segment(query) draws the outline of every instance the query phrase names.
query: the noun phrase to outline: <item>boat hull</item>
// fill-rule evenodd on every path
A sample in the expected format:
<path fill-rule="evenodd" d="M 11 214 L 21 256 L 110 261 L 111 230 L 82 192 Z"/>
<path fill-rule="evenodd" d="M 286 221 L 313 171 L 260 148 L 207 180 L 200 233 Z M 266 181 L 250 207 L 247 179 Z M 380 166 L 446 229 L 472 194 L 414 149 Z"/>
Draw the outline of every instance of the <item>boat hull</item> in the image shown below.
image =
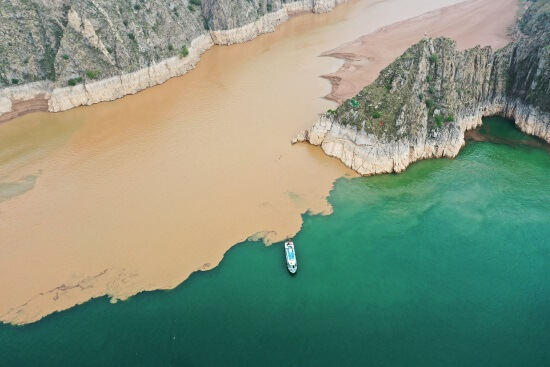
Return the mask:
<path fill-rule="evenodd" d="M 285 256 L 287 264 L 287 268 L 290 274 L 295 274 L 297 271 L 297 263 L 295 249 L 294 245 L 292 241 L 289 241 L 285 242 Z"/>

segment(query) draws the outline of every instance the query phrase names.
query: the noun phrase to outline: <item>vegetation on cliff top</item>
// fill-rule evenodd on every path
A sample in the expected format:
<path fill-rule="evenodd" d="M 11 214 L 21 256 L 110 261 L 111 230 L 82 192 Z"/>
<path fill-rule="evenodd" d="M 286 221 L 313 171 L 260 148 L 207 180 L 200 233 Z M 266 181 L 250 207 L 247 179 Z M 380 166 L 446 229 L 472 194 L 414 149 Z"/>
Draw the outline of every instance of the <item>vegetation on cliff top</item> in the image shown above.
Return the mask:
<path fill-rule="evenodd" d="M 443 95 L 451 82 L 442 71 L 441 59 L 445 59 L 454 48 L 454 42 L 446 39 L 440 39 L 435 42 L 441 55 L 426 53 L 430 45 L 429 40 L 424 40 L 412 47 L 393 63 L 383 70 L 375 82 L 365 88 L 352 99 L 335 110 L 330 110 L 328 114 L 337 117 L 342 124 L 355 126 L 368 132 L 378 135 L 396 136 L 400 134 L 400 121 L 407 110 L 407 105 L 412 104 L 419 106 L 425 106 L 427 116 L 433 126 L 441 126 L 443 122 L 452 120 L 448 117 L 455 113 L 453 105 L 445 102 Z"/>
<path fill-rule="evenodd" d="M 426 129 L 429 135 L 448 124 L 455 122 L 455 116 L 466 116 L 475 114 L 473 110 L 488 100 L 496 98 L 515 98 L 550 113 L 550 18 L 550 0 L 540 0 L 534 2 L 518 21 L 517 40 L 494 54 L 490 48 L 477 47 L 462 52 L 456 51 L 454 41 L 445 38 L 425 39 L 414 45 L 381 72 L 377 80 L 359 92 L 355 97 L 334 110 L 326 112 L 343 125 L 354 126 L 376 136 L 396 139 L 417 134 L 422 129 Z"/>

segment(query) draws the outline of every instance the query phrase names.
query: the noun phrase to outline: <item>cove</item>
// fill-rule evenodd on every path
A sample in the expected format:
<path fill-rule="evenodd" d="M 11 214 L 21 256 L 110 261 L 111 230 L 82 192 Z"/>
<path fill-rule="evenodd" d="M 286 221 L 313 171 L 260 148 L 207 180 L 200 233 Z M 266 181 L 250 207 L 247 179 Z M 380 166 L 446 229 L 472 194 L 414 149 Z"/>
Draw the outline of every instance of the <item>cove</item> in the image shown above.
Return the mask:
<path fill-rule="evenodd" d="M 300 271 L 294 278 L 287 273 L 281 243 L 266 247 L 258 242 L 244 242 L 228 251 L 219 267 L 209 271 L 194 273 L 185 283 L 170 291 L 146 292 L 114 305 L 103 297 L 22 327 L 0 325 L 0 366 L 54 366 L 224 366 L 336 365 L 389 366 L 542 366 L 550 364 L 550 194 L 550 154 L 525 142 L 536 140 L 517 132 L 510 121 L 491 117 L 481 129 L 518 144 L 502 144 L 495 142 L 470 142 L 454 160 L 440 159 L 414 163 L 402 174 L 337 180 L 329 199 L 335 211 L 330 216 L 304 215 L 304 225 L 295 238 Z"/>

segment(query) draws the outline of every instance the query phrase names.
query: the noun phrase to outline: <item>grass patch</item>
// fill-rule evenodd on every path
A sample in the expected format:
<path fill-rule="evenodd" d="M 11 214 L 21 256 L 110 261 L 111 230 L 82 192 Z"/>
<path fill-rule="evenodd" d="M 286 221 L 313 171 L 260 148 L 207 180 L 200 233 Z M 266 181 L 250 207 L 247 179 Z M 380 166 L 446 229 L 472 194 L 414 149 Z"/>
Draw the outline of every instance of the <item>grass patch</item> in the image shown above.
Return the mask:
<path fill-rule="evenodd" d="M 432 109 L 435 105 L 435 102 L 431 99 L 426 99 L 425 103 L 428 108 L 428 109 Z"/>
<path fill-rule="evenodd" d="M 83 78 L 81 77 L 76 77 L 78 78 L 73 78 L 68 80 L 67 84 L 70 86 L 74 86 L 81 83 L 83 80 Z"/>
<path fill-rule="evenodd" d="M 445 118 L 445 122 L 454 122 L 454 117 L 453 115 L 449 115 Z"/>
<path fill-rule="evenodd" d="M 439 59 L 437 55 L 433 54 L 435 55 L 431 55 L 429 58 L 430 63 L 435 64 L 433 63 L 437 63 Z"/>
<path fill-rule="evenodd" d="M 435 117 L 435 121 L 439 129 L 440 128 L 442 127 L 443 118 L 444 119 L 442 115 L 436 115 Z"/>
<path fill-rule="evenodd" d="M 180 55 L 182 58 L 188 56 L 189 52 L 187 46 L 185 45 L 183 45 L 180 52 Z"/>
<path fill-rule="evenodd" d="M 190 0 L 189 3 L 197 6 L 201 6 L 201 0 Z"/>
<path fill-rule="evenodd" d="M 353 108 L 357 108 L 359 107 L 359 103 L 353 98 L 348 100 L 349 105 L 353 107 Z"/>
<path fill-rule="evenodd" d="M 379 111 L 375 111 L 372 116 L 374 118 L 380 118 L 382 116 L 380 112 Z"/>
<path fill-rule="evenodd" d="M 88 70 L 85 73 L 87 78 L 91 79 L 95 79 L 98 78 L 99 74 L 99 72 Z"/>

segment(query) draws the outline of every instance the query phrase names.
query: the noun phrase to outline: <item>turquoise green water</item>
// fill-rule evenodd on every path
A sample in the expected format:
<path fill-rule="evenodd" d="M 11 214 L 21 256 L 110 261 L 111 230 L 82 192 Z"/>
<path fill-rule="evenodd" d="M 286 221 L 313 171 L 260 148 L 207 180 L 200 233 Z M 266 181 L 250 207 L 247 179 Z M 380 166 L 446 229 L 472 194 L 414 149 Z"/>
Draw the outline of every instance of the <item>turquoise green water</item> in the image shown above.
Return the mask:
<path fill-rule="evenodd" d="M 337 181 L 329 199 L 335 210 L 331 216 L 304 216 L 304 227 L 295 238 L 299 270 L 294 278 L 286 272 L 282 244 L 266 247 L 259 243 L 245 242 L 229 251 L 218 269 L 196 274 L 174 290 L 145 293 L 113 305 L 104 297 L 23 327 L 0 325 L 0 366 L 378 366 L 550 366 L 550 156 L 547 151 L 521 143 L 511 145 L 477 142 L 467 145 L 455 160 L 430 160 L 414 164 L 403 174 Z M 486 123 L 493 135 L 525 141 L 530 140 L 502 119 L 491 119 Z"/>

